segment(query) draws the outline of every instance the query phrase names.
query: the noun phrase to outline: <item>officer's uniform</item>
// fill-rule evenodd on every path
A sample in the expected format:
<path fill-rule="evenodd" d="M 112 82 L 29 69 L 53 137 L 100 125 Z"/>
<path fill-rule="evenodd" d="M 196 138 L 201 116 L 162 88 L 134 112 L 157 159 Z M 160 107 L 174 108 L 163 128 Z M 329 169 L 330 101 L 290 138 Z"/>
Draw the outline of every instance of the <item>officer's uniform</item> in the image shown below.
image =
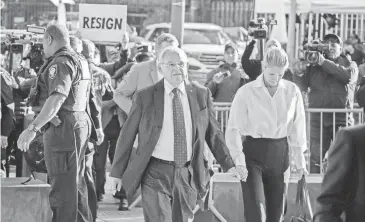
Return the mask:
<path fill-rule="evenodd" d="M 52 190 L 50 194 L 50 205 L 53 212 L 53 221 L 75 222 L 91 222 L 93 219 L 88 206 L 88 196 L 84 177 L 85 163 L 85 151 L 87 147 L 87 143 L 92 132 L 92 123 L 87 111 L 90 104 L 91 109 L 95 108 L 96 104 L 89 102 L 91 93 L 92 78 L 88 70 L 86 61 L 81 59 L 70 47 L 62 47 L 50 59 L 49 57 L 39 71 L 36 87 L 32 88 L 30 100 L 33 106 L 36 105 L 42 107 L 47 98 L 54 93 L 64 94 L 67 98 L 62 105 L 57 115 L 62 122 L 58 127 L 52 124 L 47 125 L 43 136 L 45 161 Z M 92 117 L 95 128 L 100 128 L 100 121 L 96 121 Z M 96 117 L 101 112 L 99 108 Z"/>

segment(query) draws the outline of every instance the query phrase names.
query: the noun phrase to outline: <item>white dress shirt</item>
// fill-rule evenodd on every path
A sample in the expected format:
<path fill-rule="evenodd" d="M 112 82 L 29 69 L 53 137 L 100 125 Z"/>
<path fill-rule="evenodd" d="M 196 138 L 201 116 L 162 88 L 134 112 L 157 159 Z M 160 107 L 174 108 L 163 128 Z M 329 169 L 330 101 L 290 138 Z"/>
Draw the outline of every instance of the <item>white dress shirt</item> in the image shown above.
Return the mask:
<path fill-rule="evenodd" d="M 164 112 L 163 123 L 160 136 L 152 155 L 153 156 L 160 159 L 170 161 L 174 161 L 174 135 L 173 112 L 173 102 L 172 102 L 174 95 L 171 91 L 175 88 L 164 79 Z M 183 82 L 177 87 L 179 93 L 182 104 L 184 116 L 186 136 L 187 152 L 187 161 L 190 161 L 192 154 L 192 124 L 190 108 L 187 93 L 185 87 L 185 83 Z"/>
<path fill-rule="evenodd" d="M 254 138 L 279 138 L 288 137 L 288 143 L 293 152 L 296 164 L 298 168 L 305 168 L 305 161 L 303 152 L 307 149 L 306 128 L 306 119 L 302 96 L 300 90 L 294 83 L 284 80 L 280 80 L 276 93 L 271 97 L 264 83 L 262 74 L 256 80 L 249 83 L 240 88 L 237 92 L 231 106 L 226 134 L 226 141 L 232 157 L 235 161 L 236 165 L 246 165 L 242 160 L 244 156 L 241 136 L 250 136 Z"/>

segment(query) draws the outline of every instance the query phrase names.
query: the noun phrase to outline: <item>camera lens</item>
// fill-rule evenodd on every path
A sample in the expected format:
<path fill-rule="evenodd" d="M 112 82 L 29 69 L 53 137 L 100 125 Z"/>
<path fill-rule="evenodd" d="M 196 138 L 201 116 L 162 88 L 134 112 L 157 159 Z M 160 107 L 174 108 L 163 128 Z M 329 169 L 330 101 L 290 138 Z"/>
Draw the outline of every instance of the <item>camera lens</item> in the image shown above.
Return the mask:
<path fill-rule="evenodd" d="M 319 58 L 318 52 L 311 52 L 313 53 L 308 53 L 307 57 L 307 61 L 310 63 L 317 63 L 317 62 Z"/>

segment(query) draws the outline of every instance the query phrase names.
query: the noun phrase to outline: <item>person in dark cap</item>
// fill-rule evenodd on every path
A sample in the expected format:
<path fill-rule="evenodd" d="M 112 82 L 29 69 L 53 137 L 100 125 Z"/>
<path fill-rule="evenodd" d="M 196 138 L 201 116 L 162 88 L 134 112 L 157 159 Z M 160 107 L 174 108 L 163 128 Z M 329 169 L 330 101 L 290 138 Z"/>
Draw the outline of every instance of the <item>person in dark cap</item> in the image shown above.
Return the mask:
<path fill-rule="evenodd" d="M 355 62 L 349 61 L 345 55 L 341 54 L 343 45 L 342 39 L 338 36 L 334 34 L 327 34 L 323 39 L 324 43 L 329 45 L 329 50 L 325 50 L 324 54 L 319 54 L 318 62 L 315 64 L 310 64 L 306 59 L 293 64 L 294 81 L 298 85 L 302 92 L 308 93 L 309 108 L 347 108 L 352 109 L 354 101 L 354 93 L 358 76 L 358 68 Z M 310 170 L 311 173 L 320 173 L 320 166 L 322 161 L 320 148 L 321 146 L 321 131 L 322 133 L 322 157 L 324 157 L 329 148 L 334 133 L 333 130 L 337 131 L 340 127 L 353 124 L 352 116 L 345 113 L 336 114 L 334 121 L 332 113 L 323 114 L 322 121 L 320 114 L 317 113 L 310 116 Z"/>
<path fill-rule="evenodd" d="M 224 55 L 224 62 L 217 68 L 213 70 L 207 74 L 207 79 L 205 85 L 207 87 L 210 89 L 214 102 L 232 102 L 233 99 L 238 89 L 248 81 L 248 78 L 245 78 L 244 73 L 239 70 L 238 63 L 238 50 L 236 45 L 230 43 L 225 46 Z"/>

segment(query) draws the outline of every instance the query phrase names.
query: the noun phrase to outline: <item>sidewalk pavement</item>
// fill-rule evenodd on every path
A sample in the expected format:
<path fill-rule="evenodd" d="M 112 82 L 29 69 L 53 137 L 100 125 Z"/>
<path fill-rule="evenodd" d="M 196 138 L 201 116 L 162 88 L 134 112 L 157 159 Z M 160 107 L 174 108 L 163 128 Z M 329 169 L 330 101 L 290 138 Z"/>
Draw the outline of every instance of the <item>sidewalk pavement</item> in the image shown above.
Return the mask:
<path fill-rule="evenodd" d="M 129 211 L 118 211 L 119 201 L 120 200 L 116 199 L 112 196 L 113 192 L 112 187 L 112 182 L 110 176 L 109 178 L 109 173 L 107 173 L 107 181 L 105 186 L 105 190 L 106 194 L 105 193 L 103 201 L 99 202 L 99 206 L 97 222 L 144 222 L 143 213 L 143 211 L 141 207 L 137 207 L 133 208 Z"/>

